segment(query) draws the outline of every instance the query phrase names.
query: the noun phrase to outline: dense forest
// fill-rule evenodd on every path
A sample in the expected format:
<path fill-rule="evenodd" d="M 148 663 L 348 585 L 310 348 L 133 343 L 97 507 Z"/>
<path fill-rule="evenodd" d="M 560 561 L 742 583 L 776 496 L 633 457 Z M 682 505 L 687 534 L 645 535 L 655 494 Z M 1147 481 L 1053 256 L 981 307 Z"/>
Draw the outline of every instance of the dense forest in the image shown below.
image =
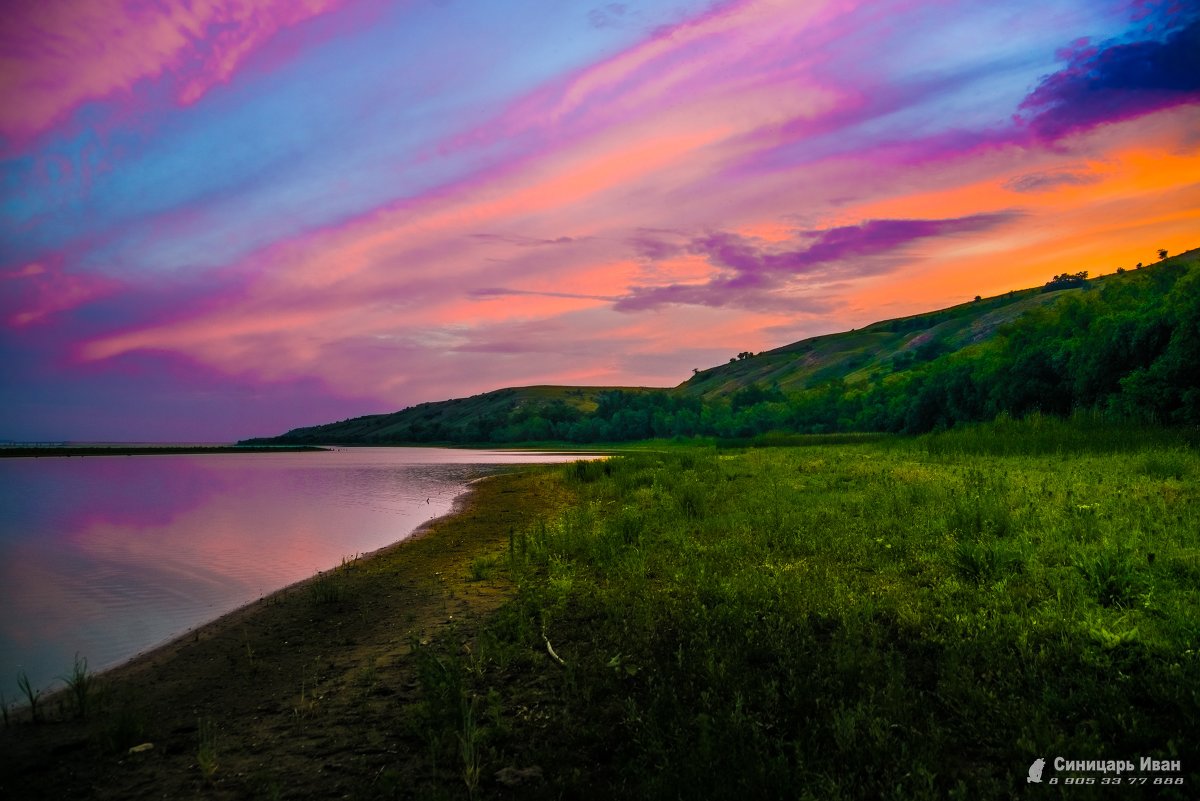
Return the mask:
<path fill-rule="evenodd" d="M 753 383 L 715 395 L 681 390 L 706 378 L 702 372 L 677 390 L 600 390 L 590 408 L 558 398 L 535 401 L 517 399 L 483 413 L 456 418 L 435 414 L 438 403 L 410 409 L 384 434 L 367 434 L 353 439 L 363 443 L 406 442 L 497 443 L 560 441 L 587 443 L 702 436 L 741 439 L 771 432 L 820 433 L 862 431 L 920 433 L 1008 415 L 1018 418 L 1032 412 L 1062 416 L 1086 410 L 1112 418 L 1171 424 L 1200 424 L 1200 267 L 1193 254 L 1089 281 L 1086 273 L 1056 275 L 1040 291 L 1060 295 L 1053 303 L 1032 306 L 981 342 L 955 348 L 935 337 L 893 353 L 866 374 L 849 381 L 845 372 L 786 392 L 776 383 Z M 289 432 L 275 442 L 314 441 L 337 435 L 326 426 Z M 913 324 L 911 318 L 872 326 L 878 331 Z M 740 358 L 750 361 L 757 357 L 745 352 Z"/>

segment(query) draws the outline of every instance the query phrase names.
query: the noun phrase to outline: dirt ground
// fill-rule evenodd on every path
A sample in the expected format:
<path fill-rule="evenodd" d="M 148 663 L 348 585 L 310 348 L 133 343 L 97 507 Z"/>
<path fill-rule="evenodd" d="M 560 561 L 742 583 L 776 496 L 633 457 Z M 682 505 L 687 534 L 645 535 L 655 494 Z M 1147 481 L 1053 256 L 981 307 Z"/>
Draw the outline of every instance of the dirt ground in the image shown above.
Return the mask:
<path fill-rule="evenodd" d="M 538 468 L 482 479 L 451 516 L 434 521 L 419 535 L 309 581 L 294 585 L 226 616 L 98 678 L 87 718 L 79 719 L 67 694 L 42 699 L 41 722 L 19 714 L 0 733 L 0 799 L 317 798 L 420 797 L 426 779 L 425 743 L 399 724 L 406 707 L 418 699 L 412 644 L 457 637 L 467 644 L 476 621 L 502 603 L 509 589 L 494 579 L 474 580 L 470 567 L 473 558 L 507 549 L 509 534 L 564 505 L 567 496 L 553 473 Z"/>

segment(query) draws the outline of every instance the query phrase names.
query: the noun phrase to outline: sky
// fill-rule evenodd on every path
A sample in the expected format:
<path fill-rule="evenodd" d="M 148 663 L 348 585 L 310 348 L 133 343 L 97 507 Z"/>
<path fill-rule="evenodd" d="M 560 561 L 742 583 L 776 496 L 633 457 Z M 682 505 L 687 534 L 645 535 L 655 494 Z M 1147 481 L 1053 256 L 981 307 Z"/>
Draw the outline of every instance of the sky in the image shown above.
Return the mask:
<path fill-rule="evenodd" d="M 0 22 L 0 440 L 227 441 L 510 386 L 541 384 L 671 386 L 731 356 L 1043 283 L 1059 272 L 1106 273 L 1200 245 L 1200 9 L 1179 0 L 1018 0 L 1003 3 L 938 0 L 655 0 L 605 3 L 568 0 L 12 0 Z"/>

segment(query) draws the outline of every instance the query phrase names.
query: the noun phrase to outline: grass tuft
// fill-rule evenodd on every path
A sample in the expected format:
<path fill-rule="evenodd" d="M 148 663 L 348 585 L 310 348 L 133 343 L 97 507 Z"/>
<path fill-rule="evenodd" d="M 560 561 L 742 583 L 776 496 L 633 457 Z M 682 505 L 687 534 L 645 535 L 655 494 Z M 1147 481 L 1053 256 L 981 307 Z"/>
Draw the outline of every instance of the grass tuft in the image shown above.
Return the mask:
<path fill-rule="evenodd" d="M 41 695 L 41 691 L 33 688 L 26 673 L 23 670 L 18 673 L 17 679 L 18 687 L 25 697 L 30 709 L 31 719 L 35 722 L 41 721 L 39 703 Z"/>
<path fill-rule="evenodd" d="M 1091 593 L 1100 604 L 1106 607 L 1127 607 L 1131 605 L 1139 593 L 1142 583 L 1131 557 L 1127 554 L 1112 550 L 1104 550 L 1095 554 L 1076 558 L 1074 565 L 1084 579 Z"/>
<path fill-rule="evenodd" d="M 212 720 L 208 718 L 198 719 L 197 729 L 198 733 L 197 764 L 205 781 L 212 785 L 219 767 L 217 732 Z"/>
<path fill-rule="evenodd" d="M 502 561 L 500 556 L 492 554 L 475 557 L 468 565 L 469 577 L 471 581 L 483 581 L 491 579 Z"/>
<path fill-rule="evenodd" d="M 62 678 L 67 685 L 74 707 L 76 718 L 87 718 L 95 696 L 96 676 L 88 671 L 87 659 L 76 654 L 71 674 Z"/>

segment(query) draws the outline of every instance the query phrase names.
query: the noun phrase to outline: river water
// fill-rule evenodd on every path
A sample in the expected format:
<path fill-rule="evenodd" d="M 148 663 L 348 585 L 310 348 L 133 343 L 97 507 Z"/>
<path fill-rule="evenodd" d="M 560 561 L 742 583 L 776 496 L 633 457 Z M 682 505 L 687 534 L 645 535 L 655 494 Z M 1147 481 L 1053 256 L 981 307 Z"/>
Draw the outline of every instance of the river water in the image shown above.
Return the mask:
<path fill-rule="evenodd" d="M 572 461 L 586 454 L 418 448 L 350 448 L 323 452 L 18 458 L 0 459 L 0 690 L 11 703 L 17 696 L 17 674 L 24 670 L 35 688 L 58 687 L 79 654 L 93 671 L 109 667 L 287 585 L 339 564 L 343 558 L 375 550 L 407 537 L 424 522 L 447 513 L 470 481 L 510 464 Z"/>

